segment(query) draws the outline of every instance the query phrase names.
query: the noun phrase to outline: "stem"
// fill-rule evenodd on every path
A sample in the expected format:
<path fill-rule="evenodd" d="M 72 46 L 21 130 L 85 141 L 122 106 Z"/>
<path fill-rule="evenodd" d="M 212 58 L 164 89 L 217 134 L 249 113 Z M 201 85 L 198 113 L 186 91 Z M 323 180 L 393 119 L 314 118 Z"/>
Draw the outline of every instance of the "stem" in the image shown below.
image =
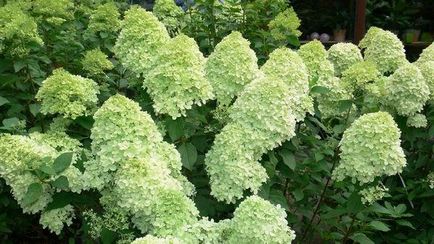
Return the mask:
<path fill-rule="evenodd" d="M 309 231 L 316 216 L 323 201 L 326 191 L 329 186 L 331 179 L 330 175 L 327 179 L 326 184 L 325 184 L 323 189 L 319 200 L 316 206 L 312 216 L 309 223 L 304 232 L 302 236 L 301 240 L 304 240 L 305 239 L 307 234 Z M 336 157 L 337 153 L 335 150 L 335 156 L 333 159 L 333 163 L 332 167 L 331 172 L 333 172 L 337 159 L 336 161 Z"/>
<path fill-rule="evenodd" d="M 342 242 L 343 244 L 347 242 L 345 241 L 347 241 L 353 225 L 354 225 L 355 219 L 355 218 L 356 217 L 352 216 L 352 221 L 345 234 L 344 239 L 343 237 Z"/>
<path fill-rule="evenodd" d="M 399 172 L 398 175 L 403 186 L 408 197 L 408 191 L 405 183 L 401 175 L 400 174 Z M 408 200 L 412 208 L 414 209 L 414 205 L 413 203 L 409 198 Z"/>

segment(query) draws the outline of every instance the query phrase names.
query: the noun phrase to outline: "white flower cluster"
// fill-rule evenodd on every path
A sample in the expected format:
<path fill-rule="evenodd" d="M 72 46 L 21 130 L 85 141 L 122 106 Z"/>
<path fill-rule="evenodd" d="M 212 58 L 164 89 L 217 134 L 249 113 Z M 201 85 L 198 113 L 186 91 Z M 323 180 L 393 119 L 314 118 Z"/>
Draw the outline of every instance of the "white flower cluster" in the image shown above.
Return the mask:
<path fill-rule="evenodd" d="M 295 116 L 297 121 L 302 121 L 304 118 L 306 113 L 313 113 L 313 101 L 309 94 L 309 88 L 308 71 L 303 61 L 297 53 L 287 48 L 278 48 L 271 53 L 267 62 L 260 69 L 265 75 L 265 76 L 274 80 L 280 80 L 288 85 L 289 89 L 287 95 L 291 102 L 292 103 L 291 108 Z"/>
<path fill-rule="evenodd" d="M 328 51 L 328 58 L 332 63 L 334 67 L 334 72 L 336 76 L 340 76 L 343 71 L 347 70 L 350 66 L 363 60 L 363 58 L 359 49 L 357 46 L 351 43 L 338 43 L 331 46 Z"/>
<path fill-rule="evenodd" d="M 310 82 L 317 80 L 319 82 L 323 80 L 327 80 L 334 76 L 334 68 L 332 63 L 328 59 L 328 54 L 325 48 L 321 42 L 317 40 L 313 40 L 299 47 L 298 53 L 303 60 L 305 64 L 308 69 Z"/>
<path fill-rule="evenodd" d="M 212 86 L 205 77 L 205 73 L 204 69 L 205 59 L 194 39 L 182 34 L 180 34 L 166 43 L 163 49 L 159 51 L 155 58 L 153 67 L 146 76 L 143 87 L 147 89 L 154 102 L 154 108 L 157 113 L 161 113 L 168 114 L 174 119 L 181 116 L 185 116 L 187 110 L 191 108 L 194 104 L 200 105 L 213 98 Z"/>
<path fill-rule="evenodd" d="M 351 178 L 354 183 L 357 181 L 361 184 L 372 182 L 377 177 L 385 175 L 393 175 L 401 172 L 406 163 L 405 156 L 403 150 L 400 146 L 400 131 L 393 119 L 391 115 L 386 112 L 377 112 L 363 115 L 353 122 L 349 128 L 344 133 L 340 145 L 341 152 L 340 155 L 340 163 L 333 172 L 333 176 L 337 181 L 341 181 L 347 177 Z"/>
<path fill-rule="evenodd" d="M 380 78 L 381 74 L 378 70 L 373 62 L 367 61 L 362 61 L 353 64 L 346 69 L 342 71 L 341 75 L 341 79 L 346 89 L 352 92 L 358 89 L 363 89 L 369 84 L 375 81 Z"/>
<path fill-rule="evenodd" d="M 183 243 L 188 244 L 205 243 L 209 244 L 230 243 L 271 243 L 282 244 L 291 243 L 295 238 L 295 232 L 288 227 L 285 210 L 279 206 L 276 206 L 265 200 L 257 196 L 252 196 L 245 199 L 238 207 L 235 211 L 233 219 L 227 219 L 216 223 L 207 219 L 203 219 L 191 225 L 187 225 L 176 234 L 171 236 L 160 237 L 160 238 L 150 235 L 143 238 L 136 239 L 133 243 L 141 244 L 144 243 Z"/>
<path fill-rule="evenodd" d="M 86 52 L 81 62 L 83 68 L 89 75 L 94 76 L 100 75 L 104 74 L 104 71 L 113 69 L 114 67 L 112 63 L 108 58 L 106 54 L 104 53 L 99 49 L 94 49 Z"/>
<path fill-rule="evenodd" d="M 154 5 L 153 8 L 153 13 L 165 26 L 169 32 L 169 33 L 173 34 L 177 32 L 181 26 L 184 19 L 185 14 L 183 10 L 175 4 L 175 1 L 171 0 L 156 0 Z"/>
<path fill-rule="evenodd" d="M 96 105 L 98 101 L 97 94 L 99 94 L 98 85 L 92 80 L 77 75 L 73 75 L 61 68 L 53 71 L 53 74 L 42 82 L 42 86 L 36 95 L 36 99 L 42 102 L 41 107 L 41 112 L 45 114 L 56 114 L 58 113 L 65 117 L 74 119 L 80 116 L 90 114 L 92 109 L 96 108 Z"/>
<path fill-rule="evenodd" d="M 426 116 L 422 114 L 415 114 L 407 118 L 407 126 L 411 127 L 420 128 L 424 128 L 427 126 L 428 122 Z"/>
<path fill-rule="evenodd" d="M 149 71 L 155 57 L 160 51 L 164 44 L 169 41 L 170 38 L 163 24 L 151 13 L 139 7 L 132 7 L 131 9 L 125 12 L 125 17 L 121 24 L 122 29 L 118 37 L 114 48 L 114 52 L 124 67 L 129 69 L 139 75 L 141 74 L 146 75 Z"/>
<path fill-rule="evenodd" d="M 364 189 L 359 192 L 359 193 L 361 196 L 361 200 L 363 204 L 370 205 L 375 202 L 382 199 L 384 197 L 385 197 L 389 189 L 387 187 L 380 185 L 376 185 L 378 186 L 372 186 Z"/>
<path fill-rule="evenodd" d="M 51 232 L 53 232 L 58 235 L 60 234 L 64 226 L 64 225 L 68 226 L 72 224 L 72 219 L 75 217 L 74 210 L 73 206 L 68 204 L 66 206 L 59 208 L 42 212 L 41 215 L 40 219 L 40 223 L 44 228 L 48 228 Z"/>
<path fill-rule="evenodd" d="M 253 81 L 258 75 L 258 71 L 257 58 L 254 51 L 249 47 L 250 42 L 242 37 L 241 33 L 235 31 L 223 38 L 221 42 L 217 44 L 214 50 L 207 59 L 205 66 L 206 77 L 212 85 L 214 93 L 219 104 L 225 105 L 229 105 L 235 97 L 237 97 L 244 88 L 244 86 Z"/>
<path fill-rule="evenodd" d="M 121 208 L 132 216 L 132 222 L 143 232 L 151 232 L 159 235 L 168 234 L 188 223 L 195 221 L 198 214 L 193 202 L 186 196 L 192 194 L 192 186 L 180 172 L 181 166 L 181 160 L 179 154 L 173 146 L 163 141 L 156 125 L 148 114 L 141 111 L 138 104 L 121 95 L 115 95 L 106 101 L 94 115 L 95 123 L 91 131 L 92 149 L 95 155 L 95 159 L 85 163 L 86 170 L 84 176 L 90 187 L 100 189 L 103 195 L 103 205 L 107 208 Z"/>
<path fill-rule="evenodd" d="M 367 61 L 371 61 L 376 64 L 378 70 L 382 73 L 392 73 L 402 65 L 409 62 L 406 59 L 405 53 L 404 46 L 397 36 L 390 31 L 386 31 L 376 27 L 371 27 L 366 34 L 364 38 L 360 41 L 359 46 L 360 48 L 364 49 L 364 59 Z"/>

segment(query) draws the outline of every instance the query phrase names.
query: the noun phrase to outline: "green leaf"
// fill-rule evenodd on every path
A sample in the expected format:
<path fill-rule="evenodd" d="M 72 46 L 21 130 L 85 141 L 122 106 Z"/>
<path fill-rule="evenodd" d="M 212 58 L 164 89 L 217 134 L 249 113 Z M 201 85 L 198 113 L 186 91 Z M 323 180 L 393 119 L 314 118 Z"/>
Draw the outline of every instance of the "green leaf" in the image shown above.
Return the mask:
<path fill-rule="evenodd" d="M 287 40 L 289 44 L 295 47 L 296 47 L 300 46 L 300 42 L 297 36 L 293 35 L 289 35 Z"/>
<path fill-rule="evenodd" d="M 184 124 L 182 120 L 180 119 L 176 119 L 178 120 L 169 120 L 166 122 L 167 130 L 168 134 L 172 141 L 175 141 L 184 135 Z"/>
<path fill-rule="evenodd" d="M 286 210 L 289 210 L 289 208 L 287 200 L 284 195 L 282 190 L 276 189 L 271 189 L 269 193 L 269 195 L 268 200 L 269 200 L 274 204 L 278 204 L 283 208 Z"/>
<path fill-rule="evenodd" d="M 14 117 L 12 118 L 8 118 L 3 120 L 2 122 L 5 128 L 11 128 L 15 127 L 18 123 L 19 125 L 20 120 L 18 118 Z"/>
<path fill-rule="evenodd" d="M 296 201 L 299 201 L 303 199 L 304 198 L 304 194 L 302 190 L 303 189 L 299 189 L 299 188 L 297 189 L 293 191 L 292 192 L 293 196 L 294 195 Z"/>
<path fill-rule="evenodd" d="M 56 180 L 51 183 L 52 186 L 62 190 L 68 190 L 69 188 L 69 182 L 66 176 L 61 176 L 56 179 Z"/>
<path fill-rule="evenodd" d="M 193 144 L 189 143 L 184 143 L 179 146 L 178 150 L 181 155 L 181 157 L 182 163 L 184 167 L 190 170 L 192 170 L 195 163 L 197 159 L 197 151 Z"/>
<path fill-rule="evenodd" d="M 412 224 L 412 223 L 406 220 L 396 220 L 396 223 L 402 226 L 411 227 L 409 228 L 416 229 Z"/>
<path fill-rule="evenodd" d="M 61 173 L 62 172 L 69 167 L 72 161 L 73 153 L 71 152 L 67 152 L 58 156 L 54 161 L 53 168 L 57 174 Z"/>
<path fill-rule="evenodd" d="M 340 100 L 339 103 L 339 111 L 342 112 L 348 111 L 352 106 L 353 105 L 353 101 L 351 100 Z"/>
<path fill-rule="evenodd" d="M 29 109 L 32 115 L 36 117 L 37 114 L 39 113 L 41 106 L 40 104 L 30 104 L 29 107 Z"/>
<path fill-rule="evenodd" d="M 55 170 L 51 167 L 47 165 L 41 165 L 43 166 L 39 167 L 39 170 L 49 175 L 54 175 L 56 174 Z"/>
<path fill-rule="evenodd" d="M 347 210 L 352 213 L 357 213 L 365 207 L 361 201 L 361 197 L 357 192 L 353 192 L 350 196 L 347 203 Z"/>
<path fill-rule="evenodd" d="M 390 228 L 384 223 L 383 222 L 374 220 L 369 223 L 370 226 L 375 229 L 378 230 L 385 232 L 386 232 L 390 231 Z"/>
<path fill-rule="evenodd" d="M 294 170 L 296 167 L 296 163 L 295 158 L 293 154 L 293 153 L 286 149 L 282 149 L 279 153 L 279 154 L 282 158 L 285 165 L 286 165 L 292 170 Z"/>
<path fill-rule="evenodd" d="M 116 232 L 111 231 L 106 228 L 103 228 L 101 232 L 101 240 L 102 244 L 108 244 L 115 243 L 117 236 Z"/>
<path fill-rule="evenodd" d="M 0 106 L 4 105 L 5 104 L 9 103 L 9 100 L 1 96 L 0 97 Z"/>
<path fill-rule="evenodd" d="M 41 184 L 39 183 L 33 183 L 28 186 L 26 194 L 24 196 L 22 201 L 23 205 L 30 205 L 38 200 L 40 196 L 41 196 L 43 192 L 43 188 Z"/>
<path fill-rule="evenodd" d="M 375 244 L 374 242 L 363 233 L 358 232 L 358 233 L 353 234 L 350 238 L 351 239 L 358 243 L 363 244 Z"/>
<path fill-rule="evenodd" d="M 330 89 L 326 87 L 322 86 L 315 86 L 311 88 L 310 92 L 313 93 L 321 94 L 325 94 L 330 92 Z"/>

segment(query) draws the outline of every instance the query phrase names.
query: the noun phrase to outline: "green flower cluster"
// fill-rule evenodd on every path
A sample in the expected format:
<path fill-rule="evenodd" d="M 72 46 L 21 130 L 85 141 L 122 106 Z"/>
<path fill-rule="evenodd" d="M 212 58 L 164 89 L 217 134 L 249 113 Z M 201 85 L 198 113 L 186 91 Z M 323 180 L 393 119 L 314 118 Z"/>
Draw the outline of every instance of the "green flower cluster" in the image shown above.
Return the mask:
<path fill-rule="evenodd" d="M 303 33 L 297 29 L 301 26 L 301 22 L 296 13 L 291 6 L 284 11 L 279 13 L 274 19 L 270 21 L 268 25 L 270 33 L 272 38 L 278 41 L 286 41 L 289 36 L 293 36 L 298 37 Z"/>
<path fill-rule="evenodd" d="M 242 37 L 241 33 L 235 31 L 223 38 L 221 42 L 217 44 L 214 50 L 207 59 L 205 66 L 206 77 L 212 85 L 214 92 L 219 104 L 225 105 L 229 105 L 235 97 L 237 97 L 244 87 L 255 79 L 258 75 L 258 71 L 257 58 L 254 51 L 250 47 L 250 42 Z"/>
<path fill-rule="evenodd" d="M 230 121 L 215 138 L 214 144 L 206 156 L 205 161 L 207 171 L 210 178 L 211 194 L 220 200 L 230 203 L 242 197 L 244 190 L 249 189 L 253 192 L 257 192 L 259 188 L 267 179 L 267 174 L 264 167 L 257 162 L 266 151 L 274 148 L 294 135 L 295 123 L 295 118 L 292 108 L 293 104 L 288 96 L 290 89 L 287 84 L 278 79 L 263 77 L 254 81 L 247 86 L 232 106 L 230 110 Z"/>
<path fill-rule="evenodd" d="M 40 219 L 40 223 L 44 228 L 48 228 L 51 232 L 53 232 L 59 236 L 61 232 L 64 226 L 64 225 L 69 226 L 72 224 L 72 219 L 75 217 L 74 210 L 73 206 L 68 204 L 69 205 L 67 205 L 63 207 L 42 212 L 41 215 Z"/>
<path fill-rule="evenodd" d="M 343 70 L 341 74 L 341 82 L 345 85 L 346 89 L 352 92 L 359 89 L 363 90 L 368 84 L 375 81 L 381 77 L 381 73 L 378 70 L 373 62 L 367 61 L 362 61 L 353 64 L 346 69 Z"/>
<path fill-rule="evenodd" d="M 210 244 L 229 243 L 279 243 L 283 244 L 290 243 L 295 239 L 295 232 L 289 228 L 286 219 L 286 211 L 278 205 L 276 206 L 265 200 L 257 196 L 250 196 L 241 203 L 235 211 L 233 219 L 226 219 L 216 223 L 205 218 L 198 221 L 192 224 L 184 226 L 177 234 L 158 238 L 151 235 L 137 239 L 132 243 L 183 243 L 187 244 L 206 243 Z"/>
<path fill-rule="evenodd" d="M 421 72 L 430 90 L 431 96 L 430 95 L 430 100 L 434 101 L 434 43 L 433 43 L 423 50 L 418 59 L 415 63 Z"/>
<path fill-rule="evenodd" d="M 230 230 L 227 234 L 227 243 L 280 243 L 278 244 L 291 243 L 295 238 L 295 232 L 289 228 L 286 219 L 286 213 L 284 209 L 279 206 L 276 207 L 269 202 L 257 196 L 251 196 L 242 202 L 234 212 L 234 216 L 229 225 Z"/>
<path fill-rule="evenodd" d="M 408 63 L 400 67 L 390 76 L 386 80 L 384 89 L 386 93 L 385 102 L 387 106 L 394 108 L 399 115 L 406 116 L 411 116 L 421 111 L 426 102 L 429 98 L 430 94 L 429 88 L 422 74 L 415 64 Z"/>
<path fill-rule="evenodd" d="M 151 13 L 139 7 L 132 7 L 131 9 L 125 12 L 125 16 L 121 25 L 122 29 L 118 37 L 114 48 L 114 52 L 124 67 L 129 69 L 138 75 L 142 74 L 146 76 L 151 66 L 156 55 L 160 52 L 162 47 L 168 42 L 170 38 L 163 24 Z"/>
<path fill-rule="evenodd" d="M 103 196 L 102 204 L 108 209 L 115 208 L 123 209 L 127 214 L 132 216 L 132 222 L 143 232 L 148 232 L 160 235 L 169 235 L 186 224 L 196 221 L 197 211 L 193 202 L 186 196 L 192 194 L 193 187 L 180 172 L 181 168 L 181 159 L 179 154 L 173 146 L 163 141 L 157 127 L 149 115 L 141 110 L 138 104 L 120 95 L 115 95 L 107 100 L 94 115 L 95 123 L 91 131 L 92 149 L 95 155 L 95 159 L 84 163 L 86 169 L 84 176 L 90 187 L 100 189 Z"/>
<path fill-rule="evenodd" d="M 351 111 L 346 110 L 342 111 L 340 107 L 341 102 L 339 101 L 346 100 L 352 100 L 353 98 L 352 92 L 348 90 L 344 83 L 338 77 L 333 77 L 329 79 L 318 80 L 318 85 L 328 88 L 328 92 L 317 97 L 318 104 L 318 108 L 321 113 L 321 117 L 325 119 L 335 117 L 343 116 L 355 110 L 354 104 L 349 110 Z"/>
<path fill-rule="evenodd" d="M 411 127 L 420 128 L 424 128 L 427 126 L 428 122 L 426 116 L 422 114 L 415 114 L 407 118 L 407 126 Z"/>
<path fill-rule="evenodd" d="M 376 27 L 371 27 L 366 34 L 364 38 L 360 41 L 359 46 L 360 48 L 364 49 L 364 59 L 367 61 L 371 61 L 376 64 L 378 70 L 382 73 L 392 73 L 399 67 L 404 64 L 409 62 L 406 59 L 404 47 L 402 43 L 396 35 L 389 31 L 386 31 Z"/>
<path fill-rule="evenodd" d="M 423 63 L 431 61 L 434 61 L 434 42 L 428 46 L 428 47 L 423 50 L 418 59 L 416 62 L 419 63 Z"/>
<path fill-rule="evenodd" d="M 0 8 L 0 53 L 14 57 L 23 57 L 29 54 L 33 46 L 43 46 L 43 41 L 38 33 L 37 24 L 33 18 L 29 16 L 21 9 L 19 5 L 13 4 L 8 4 Z"/>
<path fill-rule="evenodd" d="M 154 102 L 154 108 L 157 113 L 162 113 L 170 115 L 174 119 L 181 116 L 185 116 L 186 110 L 190 109 L 194 105 L 200 105 L 213 98 L 212 86 L 205 77 L 205 73 L 204 69 L 205 59 L 194 39 L 182 34 L 170 40 L 159 53 L 155 56 L 155 64 L 147 75 L 143 85 L 148 91 Z"/>
<path fill-rule="evenodd" d="M 334 69 L 334 74 L 339 77 L 343 71 L 347 70 L 350 66 L 363 60 L 363 58 L 359 49 L 357 46 L 351 43 L 338 43 L 331 46 L 328 51 L 328 60 L 333 63 Z"/>
<path fill-rule="evenodd" d="M 382 199 L 384 197 L 385 197 L 389 189 L 388 188 L 383 186 L 378 185 L 376 186 L 372 186 L 364 189 L 359 192 L 359 193 L 361 196 L 361 200 L 363 204 L 370 205 L 375 202 Z"/>
<path fill-rule="evenodd" d="M 340 145 L 341 152 L 340 155 L 341 160 L 340 163 L 333 172 L 333 178 L 340 181 L 348 177 L 354 182 L 358 181 L 362 184 L 372 182 L 377 177 L 384 175 L 393 175 L 401 172 L 406 163 L 405 155 L 400 145 L 400 131 L 393 119 L 391 115 L 386 112 L 377 112 L 363 115 L 353 122 L 351 126 L 344 132 Z"/>
<path fill-rule="evenodd" d="M 291 108 L 295 116 L 297 121 L 302 121 L 304 118 L 306 113 L 313 113 L 313 101 L 309 94 L 309 88 L 308 71 L 303 61 L 297 53 L 287 48 L 278 48 L 271 53 L 267 62 L 261 67 L 261 71 L 269 78 L 272 80 L 279 80 L 288 85 L 289 91 L 287 95 L 291 102 L 292 103 Z"/>
<path fill-rule="evenodd" d="M 59 25 L 73 18 L 73 11 L 74 5 L 73 1 L 69 0 L 33 0 L 32 12 L 41 18 L 39 20 L 43 20 L 54 25 Z"/>
<path fill-rule="evenodd" d="M 86 52 L 81 62 L 83 68 L 89 75 L 94 76 L 104 74 L 104 71 L 113 69 L 114 67 L 112 63 L 108 58 L 106 54 L 104 53 L 99 49 L 94 49 Z"/>
<path fill-rule="evenodd" d="M 181 26 L 185 14 L 183 10 L 175 4 L 175 1 L 171 0 L 156 0 L 153 9 L 153 13 L 165 26 L 168 29 L 169 33 L 173 34 L 177 32 Z"/>
<path fill-rule="evenodd" d="M 36 96 L 37 101 L 42 101 L 41 112 L 45 114 L 54 114 L 58 113 L 65 117 L 74 119 L 80 116 L 90 114 L 91 110 L 95 108 L 98 101 L 97 94 L 99 94 L 98 85 L 92 80 L 77 75 L 73 75 L 61 68 L 53 71 L 53 74 L 42 82 L 42 86 L 39 90 Z"/>
<path fill-rule="evenodd" d="M 93 33 L 112 33 L 118 31 L 121 23 L 119 17 L 121 16 L 117 7 L 114 3 L 110 2 L 105 4 L 99 5 L 96 9 L 92 11 L 89 17 L 89 23 L 86 32 Z"/>
<path fill-rule="evenodd" d="M 310 82 L 316 81 L 320 82 L 322 80 L 327 80 L 334 76 L 334 70 L 333 65 L 328 59 L 328 54 L 326 50 L 321 42 L 317 40 L 313 40 L 299 47 L 298 53 L 303 60 L 305 64 L 308 69 Z"/>

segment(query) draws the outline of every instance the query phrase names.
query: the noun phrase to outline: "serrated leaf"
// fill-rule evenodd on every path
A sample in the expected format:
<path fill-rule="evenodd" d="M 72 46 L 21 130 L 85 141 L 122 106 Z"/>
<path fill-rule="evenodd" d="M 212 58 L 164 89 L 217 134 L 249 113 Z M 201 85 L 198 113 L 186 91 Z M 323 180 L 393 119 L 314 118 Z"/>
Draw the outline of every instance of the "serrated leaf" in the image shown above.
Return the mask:
<path fill-rule="evenodd" d="M 321 94 L 325 94 L 331 91 L 330 90 L 330 89 L 326 87 L 322 86 L 315 86 L 311 88 L 310 92 L 313 93 Z"/>
<path fill-rule="evenodd" d="M 279 154 L 282 158 L 285 165 L 286 165 L 292 170 L 294 170 L 296 167 L 296 163 L 295 158 L 293 154 L 293 153 L 286 149 L 282 149 L 279 153 Z"/>
<path fill-rule="evenodd" d="M 370 226 L 375 229 L 378 230 L 385 232 L 386 232 L 390 231 L 390 228 L 384 223 L 383 222 L 374 220 L 369 223 Z"/>
<path fill-rule="evenodd" d="M 374 242 L 363 233 L 357 232 L 359 233 L 356 233 L 350 236 L 350 239 L 354 240 L 356 242 L 362 244 L 375 244 Z"/>
<path fill-rule="evenodd" d="M 26 194 L 24 196 L 22 201 L 23 205 L 30 205 L 38 200 L 40 196 L 41 196 L 43 192 L 43 188 L 41 184 L 39 183 L 33 183 L 28 186 Z"/>
<path fill-rule="evenodd" d="M 72 161 L 73 153 L 71 152 L 67 152 L 60 155 L 55 159 L 53 164 L 53 168 L 57 174 L 61 173 L 62 172 L 69 167 Z"/>
<path fill-rule="evenodd" d="M 189 143 L 184 143 L 179 146 L 178 150 L 181 155 L 181 157 L 182 163 L 184 167 L 190 170 L 192 170 L 195 163 L 197 159 L 197 151 L 193 144 Z"/>
<path fill-rule="evenodd" d="M 0 106 L 4 105 L 5 104 L 9 103 L 9 100 L 1 96 L 0 97 Z"/>
<path fill-rule="evenodd" d="M 56 180 L 51 183 L 52 186 L 62 190 L 68 190 L 69 188 L 69 182 L 66 176 L 61 176 L 56 179 Z"/>

